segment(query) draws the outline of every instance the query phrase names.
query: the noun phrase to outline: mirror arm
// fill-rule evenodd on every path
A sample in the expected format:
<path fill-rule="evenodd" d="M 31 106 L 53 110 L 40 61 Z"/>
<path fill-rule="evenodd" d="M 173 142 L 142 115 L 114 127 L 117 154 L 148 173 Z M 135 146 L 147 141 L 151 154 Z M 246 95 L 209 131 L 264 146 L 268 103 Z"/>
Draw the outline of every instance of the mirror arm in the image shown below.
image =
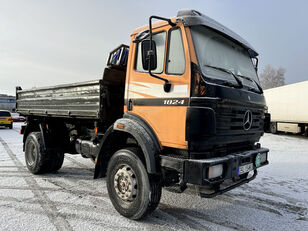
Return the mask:
<path fill-rule="evenodd" d="M 171 19 L 161 17 L 157 16 L 150 16 L 149 21 L 149 30 L 150 36 L 149 34 L 150 40 L 150 50 L 148 54 L 151 55 L 153 55 L 152 44 L 152 20 L 153 18 L 161 20 L 167 21 L 172 27 L 176 25 L 176 24 L 171 21 Z M 149 72 L 150 76 L 151 76 L 158 79 L 165 81 L 164 87 L 164 91 L 167 92 L 169 92 L 171 88 L 171 84 L 166 78 L 160 77 L 156 75 L 151 72 L 151 58 L 149 58 Z"/>
<path fill-rule="evenodd" d="M 167 92 L 169 92 L 171 89 L 171 83 L 166 79 L 162 77 L 156 75 L 151 72 L 151 71 L 149 67 L 149 72 L 150 76 L 154 77 L 155 78 L 165 81 L 164 87 L 164 91 Z"/>
<path fill-rule="evenodd" d="M 256 60 L 255 69 L 257 73 L 258 71 L 258 61 L 259 61 L 257 57 L 254 57 L 254 59 Z"/>
<path fill-rule="evenodd" d="M 171 21 L 171 19 L 158 16 L 150 16 L 149 20 L 150 28 L 150 33 L 152 28 L 151 21 L 153 18 L 160 20 L 166 21 L 170 24 L 169 25 L 173 27 L 174 26 L 176 26 L 176 24 Z"/>
<path fill-rule="evenodd" d="M 256 71 L 258 71 L 258 63 L 259 61 L 257 57 L 255 57 L 256 61 Z"/>

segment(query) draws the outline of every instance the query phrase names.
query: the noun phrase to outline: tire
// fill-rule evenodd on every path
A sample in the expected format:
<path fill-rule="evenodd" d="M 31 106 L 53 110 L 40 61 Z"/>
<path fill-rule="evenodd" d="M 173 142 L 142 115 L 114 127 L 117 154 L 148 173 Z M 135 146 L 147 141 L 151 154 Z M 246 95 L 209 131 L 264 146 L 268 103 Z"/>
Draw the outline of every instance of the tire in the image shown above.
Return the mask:
<path fill-rule="evenodd" d="M 270 131 L 272 134 L 276 134 L 277 132 L 277 123 L 275 122 L 271 122 L 270 125 Z"/>
<path fill-rule="evenodd" d="M 111 158 L 108 164 L 107 173 L 107 189 L 111 201 L 116 210 L 122 215 L 133 220 L 137 220 L 142 218 L 156 209 L 160 201 L 162 188 L 159 179 L 155 179 L 148 174 L 143 164 L 138 155 L 143 154 L 136 148 L 129 148 L 127 149 L 122 149 L 116 152 Z"/>
<path fill-rule="evenodd" d="M 10 128 L 8 129 L 13 129 L 13 123 L 12 123 L 8 126 Z"/>
<path fill-rule="evenodd" d="M 25 143 L 25 160 L 28 170 L 34 174 L 39 174 L 51 172 L 56 171 L 60 169 L 63 163 L 64 158 L 64 154 L 63 152 L 55 151 L 48 151 L 44 150 L 43 145 L 43 141 L 42 136 L 40 132 L 33 132 L 28 135 L 28 136 Z"/>
<path fill-rule="evenodd" d="M 60 151 L 54 151 L 49 153 L 52 158 L 51 159 L 51 163 L 52 163 L 51 165 L 50 172 L 58 171 L 62 166 L 64 159 L 64 153 Z"/>

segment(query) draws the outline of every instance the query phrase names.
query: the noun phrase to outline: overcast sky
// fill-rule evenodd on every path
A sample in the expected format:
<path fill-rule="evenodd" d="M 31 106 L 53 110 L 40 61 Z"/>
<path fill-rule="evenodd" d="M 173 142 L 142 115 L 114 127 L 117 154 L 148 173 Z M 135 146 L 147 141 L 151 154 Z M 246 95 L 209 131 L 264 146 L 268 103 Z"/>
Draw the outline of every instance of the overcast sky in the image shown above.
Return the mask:
<path fill-rule="evenodd" d="M 267 63 L 277 68 L 281 66 L 286 69 L 286 82 L 291 83 L 308 80 L 308 21 L 307 17 L 308 7 L 308 1 L 280 1 L 260 0 L 256 1 L 240 0 L 212 0 L 190 1 L 186 0 L 168 1 L 164 0 L 144 1 L 131 0 L 127 1 L 81 0 L 54 0 L 50 1 L 40 0 L 17 1 L 13 0 L 0 0 L 0 93 L 15 94 L 15 86 L 22 86 L 23 89 L 27 88 L 97 79 L 101 77 L 106 61 L 109 52 L 121 43 L 129 44 L 131 32 L 137 27 L 147 24 L 149 15 L 158 15 L 166 17 L 176 16 L 178 9 L 195 9 L 218 21 L 236 32 L 248 41 L 259 52 L 260 70 L 262 70 Z"/>

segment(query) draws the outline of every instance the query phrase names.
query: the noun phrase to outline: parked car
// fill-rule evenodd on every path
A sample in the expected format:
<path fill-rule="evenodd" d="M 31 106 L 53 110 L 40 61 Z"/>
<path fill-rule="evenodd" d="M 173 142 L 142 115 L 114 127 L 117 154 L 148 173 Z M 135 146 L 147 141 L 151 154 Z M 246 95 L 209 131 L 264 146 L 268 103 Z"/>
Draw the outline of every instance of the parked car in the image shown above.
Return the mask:
<path fill-rule="evenodd" d="M 20 116 L 19 113 L 11 113 L 13 122 L 25 122 L 26 120 L 24 116 Z"/>
<path fill-rule="evenodd" d="M 10 127 L 8 128 L 12 129 L 13 127 L 13 122 L 12 117 L 10 112 L 5 110 L 0 110 L 0 126 Z"/>

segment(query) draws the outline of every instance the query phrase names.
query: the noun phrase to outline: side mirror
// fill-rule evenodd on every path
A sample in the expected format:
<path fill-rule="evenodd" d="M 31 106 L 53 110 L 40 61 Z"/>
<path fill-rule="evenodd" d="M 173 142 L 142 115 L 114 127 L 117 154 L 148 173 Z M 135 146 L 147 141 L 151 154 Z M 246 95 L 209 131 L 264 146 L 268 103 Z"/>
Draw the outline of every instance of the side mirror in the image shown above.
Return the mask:
<path fill-rule="evenodd" d="M 152 41 L 152 47 L 150 51 L 150 40 L 143 40 L 141 43 L 142 57 L 142 61 L 143 69 L 145 70 L 149 70 L 149 62 L 150 64 L 150 70 L 155 70 L 157 67 L 157 58 L 156 49 L 156 45 L 155 41 Z"/>

